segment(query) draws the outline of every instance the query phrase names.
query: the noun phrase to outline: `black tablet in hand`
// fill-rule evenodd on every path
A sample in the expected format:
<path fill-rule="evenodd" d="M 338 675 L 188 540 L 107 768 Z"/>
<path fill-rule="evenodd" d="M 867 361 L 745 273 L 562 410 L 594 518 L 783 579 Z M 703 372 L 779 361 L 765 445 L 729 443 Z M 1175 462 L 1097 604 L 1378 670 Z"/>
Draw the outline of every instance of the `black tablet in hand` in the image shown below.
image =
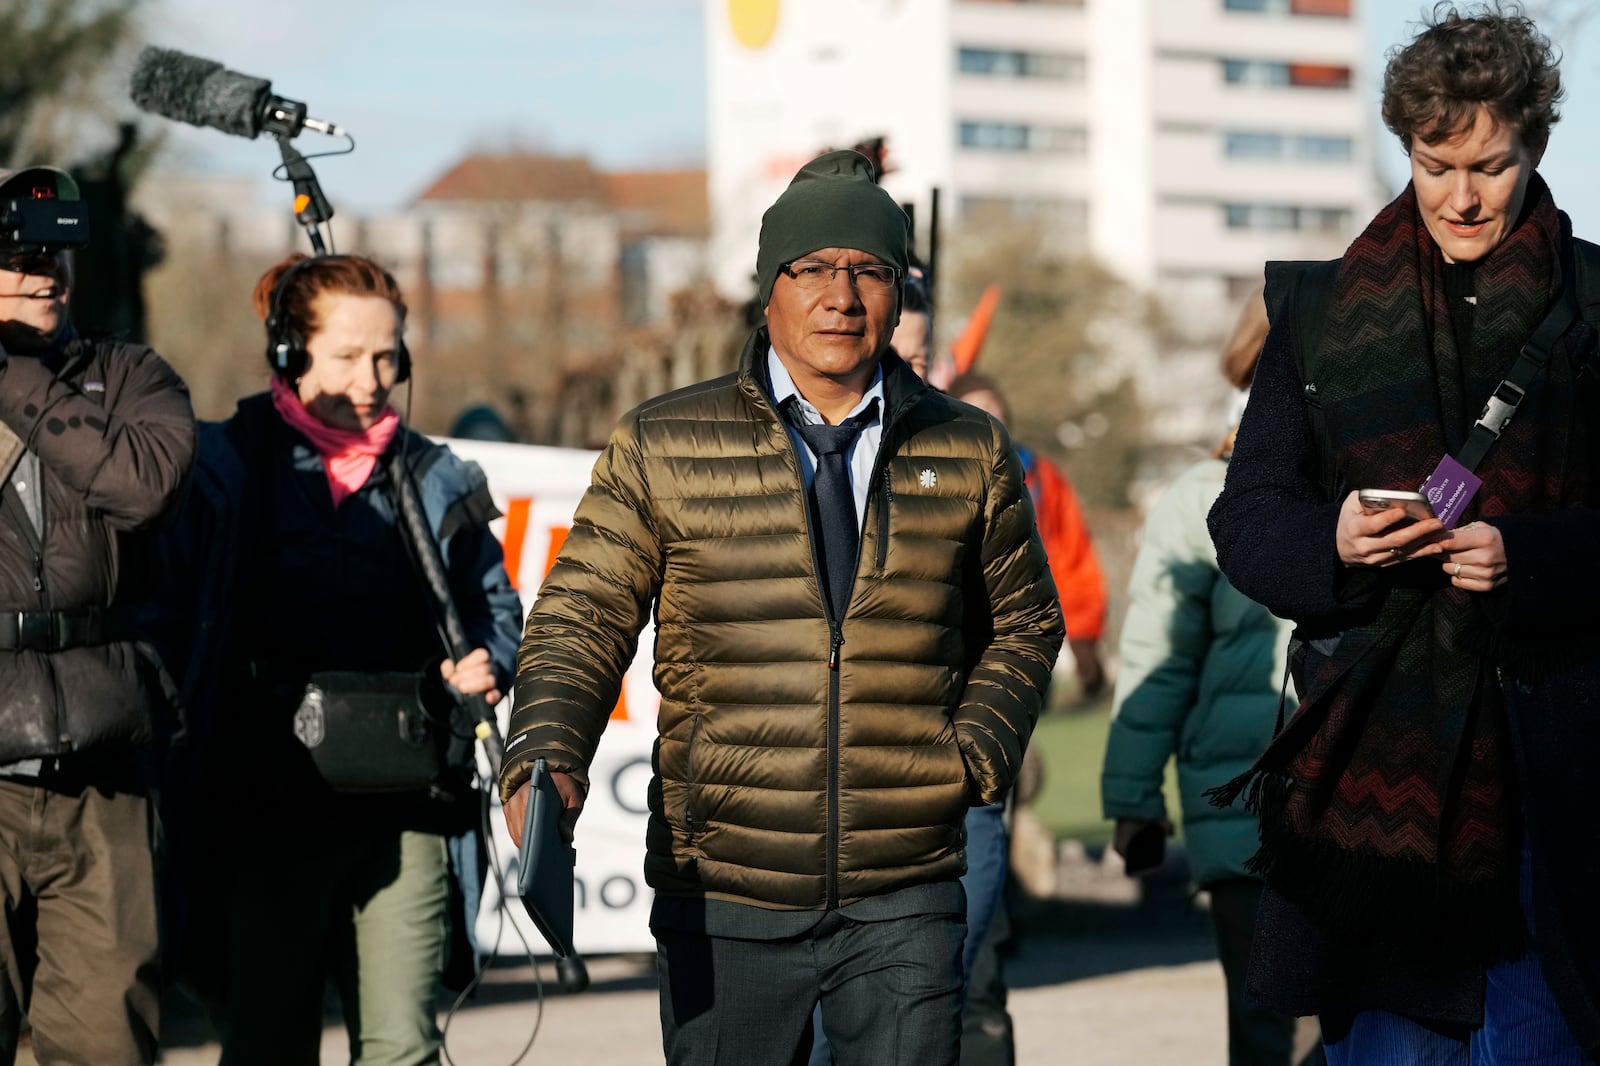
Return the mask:
<path fill-rule="evenodd" d="M 518 891 L 526 911 L 557 957 L 565 959 L 573 954 L 574 886 L 575 849 L 563 840 L 561 830 L 563 802 L 549 774 L 545 759 L 535 760 L 530 781 L 530 798 L 525 814 L 519 860 Z"/>

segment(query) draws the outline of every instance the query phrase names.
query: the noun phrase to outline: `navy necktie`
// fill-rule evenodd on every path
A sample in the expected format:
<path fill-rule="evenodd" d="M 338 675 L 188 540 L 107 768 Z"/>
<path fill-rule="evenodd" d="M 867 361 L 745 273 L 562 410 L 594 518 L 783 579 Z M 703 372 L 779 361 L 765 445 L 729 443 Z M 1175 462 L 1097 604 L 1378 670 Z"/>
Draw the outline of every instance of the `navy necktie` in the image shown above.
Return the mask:
<path fill-rule="evenodd" d="M 816 457 L 816 469 L 809 496 L 816 550 L 826 580 L 824 586 L 829 617 L 836 621 L 842 619 L 854 575 L 859 539 L 854 496 L 850 481 L 847 454 L 861 431 L 877 416 L 877 398 L 873 399 L 867 408 L 837 426 L 807 423 L 799 408 L 798 399 L 792 398 L 786 405 L 789 419 Z"/>

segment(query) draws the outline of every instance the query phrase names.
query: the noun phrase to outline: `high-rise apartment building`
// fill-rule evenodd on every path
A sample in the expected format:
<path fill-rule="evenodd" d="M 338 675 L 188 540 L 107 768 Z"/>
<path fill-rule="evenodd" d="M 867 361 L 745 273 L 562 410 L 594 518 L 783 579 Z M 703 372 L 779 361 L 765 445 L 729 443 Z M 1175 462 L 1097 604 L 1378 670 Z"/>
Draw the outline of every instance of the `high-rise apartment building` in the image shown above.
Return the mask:
<path fill-rule="evenodd" d="M 1374 106 L 1362 62 L 1362 34 L 1355 0 L 707 0 L 709 76 L 709 168 L 715 280 L 730 296 L 749 293 L 760 217 L 801 162 L 821 149 L 886 135 L 895 169 L 883 183 L 926 223 L 930 189 L 939 188 L 946 219 L 998 210 L 1046 228 L 1066 246 L 1088 250 L 1135 286 L 1161 297 L 1181 338 L 1209 347 L 1270 259 L 1336 256 L 1381 201 L 1373 155 Z M 1174 350 L 1161 353 L 1164 387 L 1174 387 L 1173 371 Z"/>

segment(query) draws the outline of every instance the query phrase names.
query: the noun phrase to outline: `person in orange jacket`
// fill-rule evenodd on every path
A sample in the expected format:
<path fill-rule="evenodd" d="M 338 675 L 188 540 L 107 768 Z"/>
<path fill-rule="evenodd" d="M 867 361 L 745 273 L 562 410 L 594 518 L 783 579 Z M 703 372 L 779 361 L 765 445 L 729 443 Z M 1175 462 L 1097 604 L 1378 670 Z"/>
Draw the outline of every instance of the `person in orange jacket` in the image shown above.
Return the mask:
<path fill-rule="evenodd" d="M 988 1066 L 1015 1061 L 1010 1015 L 1005 1008 L 1007 984 L 1000 959 L 1001 945 L 1011 937 L 1010 915 L 1004 901 L 1010 846 L 1010 829 L 1004 819 L 1004 803 L 971 810 L 967 819 L 969 871 L 964 883 L 969 893 L 968 985 L 962 1048 L 962 1066 Z M 1106 613 L 1107 589 L 1075 491 L 1059 468 L 1043 456 L 1012 441 L 1022 461 L 1048 563 L 1058 589 L 1068 639 L 1083 696 L 1092 697 L 1104 689 L 1106 678 L 1098 650 Z M 1010 411 L 995 381 L 971 370 L 952 379 L 948 394 L 985 411 L 1005 425 Z"/>
<path fill-rule="evenodd" d="M 1099 652 L 1107 608 L 1107 587 L 1075 492 L 1063 471 L 1045 456 L 1016 443 L 1026 472 L 1026 482 L 1035 508 L 1038 528 L 1060 597 L 1069 643 L 1083 695 L 1090 698 L 1103 690 L 1106 679 Z M 996 382 L 979 373 L 968 371 L 951 382 L 948 394 L 983 410 L 1005 424 L 1010 413 Z"/>

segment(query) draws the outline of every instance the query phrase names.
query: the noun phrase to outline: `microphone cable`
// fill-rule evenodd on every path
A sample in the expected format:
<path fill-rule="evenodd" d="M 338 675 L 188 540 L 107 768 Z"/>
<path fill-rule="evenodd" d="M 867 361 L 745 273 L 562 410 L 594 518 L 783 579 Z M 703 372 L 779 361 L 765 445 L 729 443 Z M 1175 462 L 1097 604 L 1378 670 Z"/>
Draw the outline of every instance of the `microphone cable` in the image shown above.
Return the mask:
<path fill-rule="evenodd" d="M 356 147 L 356 141 L 350 133 L 342 131 L 338 135 L 347 142 L 345 147 L 317 152 L 299 156 L 302 160 L 308 163 L 313 160 L 332 157 L 337 157 L 353 153 Z M 271 173 L 271 177 L 275 180 L 285 182 L 291 181 L 286 172 L 287 163 L 280 162 Z"/>
<path fill-rule="evenodd" d="M 341 130 L 339 134 L 346 142 L 345 147 L 300 156 L 300 161 L 306 165 L 312 160 L 346 155 L 355 152 L 356 141 L 350 133 Z M 294 179 L 288 176 L 287 169 L 290 164 L 286 161 L 278 164 L 270 173 L 271 180 L 293 184 Z M 332 218 L 328 218 L 320 223 L 327 233 L 327 254 L 338 254 L 334 234 Z M 409 415 L 410 392 L 408 387 L 407 411 Z"/>
<path fill-rule="evenodd" d="M 498 957 L 507 924 L 506 909 L 512 896 L 508 892 L 508 877 L 506 867 L 500 862 L 499 847 L 492 829 L 490 786 L 477 788 L 481 795 L 480 814 L 489 864 L 500 893 L 495 936 L 491 949 L 469 983 L 458 995 L 448 1010 L 442 1030 L 441 1055 L 446 1066 L 458 1066 L 449 1052 L 448 1043 L 449 1030 L 458 1010 L 481 986 L 486 973 Z M 510 928 L 520 942 L 533 974 L 536 1002 L 535 1019 L 527 1041 L 507 1066 L 519 1066 L 532 1050 L 542 1025 L 545 1003 L 543 984 L 534 950 L 519 926 L 511 921 Z M 480 786 L 485 783 L 479 775 L 476 780 Z"/>
<path fill-rule="evenodd" d="M 474 975 L 447 1009 L 441 1032 L 441 1054 L 445 1066 L 458 1066 L 448 1047 L 449 1030 L 458 1012 L 482 985 L 487 971 L 499 956 L 507 924 L 506 909 L 512 896 L 508 891 L 507 871 L 500 861 L 499 848 L 491 822 L 492 802 L 491 791 L 498 783 L 484 780 L 474 758 L 474 790 L 479 796 L 479 826 L 483 834 L 488 863 L 500 895 L 495 936 L 490 950 L 479 964 L 475 941 L 475 930 L 467 930 L 467 940 L 474 945 Z M 534 949 L 518 925 L 511 921 L 510 928 L 520 942 L 533 975 L 536 1003 L 536 1011 L 532 1029 L 523 1047 L 506 1066 L 519 1066 L 532 1050 L 542 1025 L 545 1002 L 544 990 Z M 410 429 L 416 367 L 413 360 L 405 385 L 406 393 L 397 470 L 404 471 Z M 481 910 L 482 896 L 480 888 L 479 906 Z"/>

